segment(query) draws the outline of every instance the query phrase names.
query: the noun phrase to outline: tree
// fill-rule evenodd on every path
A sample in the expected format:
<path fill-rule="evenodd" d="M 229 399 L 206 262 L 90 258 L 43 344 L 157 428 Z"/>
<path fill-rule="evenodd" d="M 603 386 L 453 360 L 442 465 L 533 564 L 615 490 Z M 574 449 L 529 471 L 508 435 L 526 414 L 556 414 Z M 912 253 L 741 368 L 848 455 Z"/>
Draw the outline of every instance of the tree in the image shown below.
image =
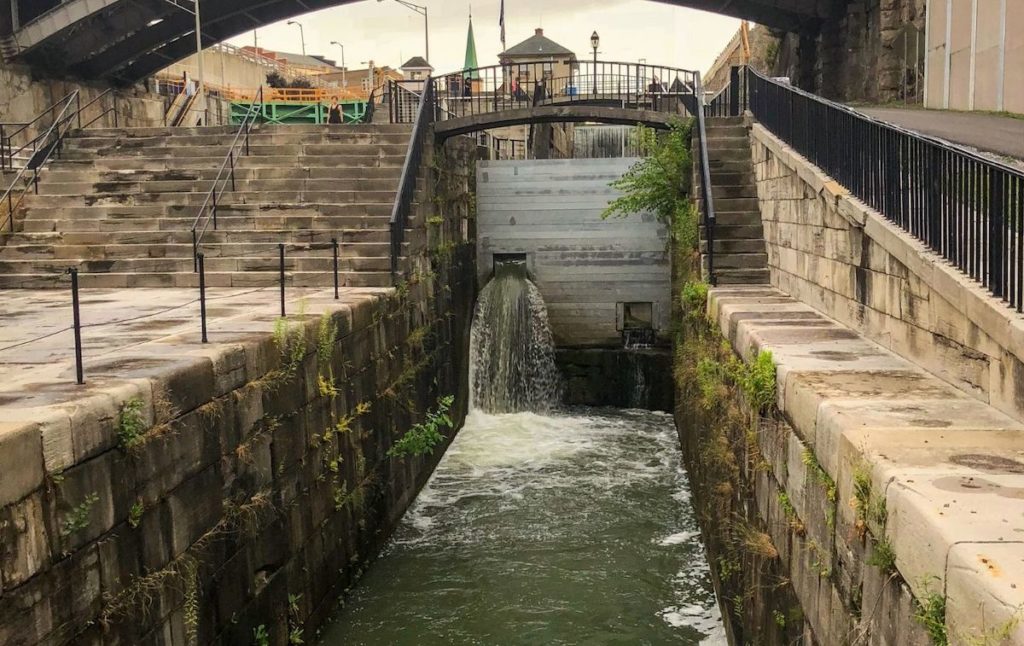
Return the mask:
<path fill-rule="evenodd" d="M 634 134 L 642 159 L 635 164 L 619 179 L 611 185 L 624 193 L 609 204 L 601 217 L 626 217 L 633 214 L 645 212 L 653 213 L 659 221 L 671 227 L 677 243 L 688 249 L 696 249 L 698 240 L 697 214 L 691 199 L 692 163 L 690 148 L 692 120 L 672 122 L 668 133 L 660 133 L 639 124 Z"/>

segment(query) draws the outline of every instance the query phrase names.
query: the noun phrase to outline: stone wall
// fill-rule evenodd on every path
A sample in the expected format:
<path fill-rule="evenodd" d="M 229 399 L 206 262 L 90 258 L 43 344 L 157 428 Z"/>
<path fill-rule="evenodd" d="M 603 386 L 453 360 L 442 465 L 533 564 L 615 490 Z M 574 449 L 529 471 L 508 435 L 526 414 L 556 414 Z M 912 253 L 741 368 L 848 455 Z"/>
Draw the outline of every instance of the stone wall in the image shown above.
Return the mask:
<path fill-rule="evenodd" d="M 240 322 L 240 341 L 203 346 L 204 352 L 162 361 L 129 361 L 118 367 L 116 380 L 93 377 L 80 397 L 50 416 L 30 409 L 24 422 L 0 426 L 0 644 L 190 644 L 259 642 L 256 631 L 267 634 L 267 644 L 311 642 L 314 631 L 335 611 L 338 599 L 373 559 L 443 453 L 465 415 L 467 403 L 468 334 L 475 289 L 473 247 L 466 244 L 466 207 L 420 214 L 434 230 L 406 277 L 392 291 L 371 290 L 340 303 L 327 291 L 311 297 L 286 321 L 268 318 Z M 443 444 L 426 456 L 389 456 L 389 450 L 444 396 L 454 396 L 453 421 Z M 460 195 L 437 195 L 436 191 L 465 189 L 473 176 L 473 147 L 454 143 L 445 153 L 456 167 L 443 182 L 436 172 L 426 173 L 431 192 L 423 205 L 460 202 Z"/>
<path fill-rule="evenodd" d="M 669 412 L 673 410 L 674 390 L 671 378 L 671 356 L 667 349 L 630 350 L 607 348 L 556 348 L 555 360 L 564 382 L 563 404 L 571 406 L 608 406 L 622 408 L 636 408 Z"/>
<path fill-rule="evenodd" d="M 789 33 L 784 35 L 772 71 L 774 75 L 790 77 L 799 87 L 835 100 L 881 103 L 902 99 L 906 94 L 913 103 L 923 101 L 923 64 L 916 66 L 905 60 L 913 50 L 913 31 L 923 36 L 926 0 L 853 0 L 841 5 L 833 17 L 823 22 L 819 30 L 806 34 Z M 911 45 L 906 56 L 902 44 L 909 35 Z M 918 53 L 922 62 L 924 53 L 923 46 Z"/>
<path fill-rule="evenodd" d="M 110 87 L 102 84 L 64 80 L 35 78 L 27 67 L 0 62 L 0 122 L 28 122 L 72 91 L 81 89 L 81 102 L 83 107 Z M 164 125 L 164 102 L 162 97 L 148 92 L 141 85 L 136 87 L 117 90 L 119 119 L 119 125 L 123 127 L 147 127 Z M 98 103 L 83 111 L 83 119 L 90 120 L 113 106 L 113 97 L 108 95 Z M 111 113 L 95 123 L 93 127 L 114 127 L 114 121 Z M 15 139 L 14 146 L 25 143 Z M 47 120 L 43 127 L 48 127 L 51 121 Z"/>
<path fill-rule="evenodd" d="M 751 138 L 772 284 L 919 365 L 977 399 L 1021 420 L 1024 414 L 1024 320 L 915 239 L 860 202 L 759 125 L 754 124 Z"/>

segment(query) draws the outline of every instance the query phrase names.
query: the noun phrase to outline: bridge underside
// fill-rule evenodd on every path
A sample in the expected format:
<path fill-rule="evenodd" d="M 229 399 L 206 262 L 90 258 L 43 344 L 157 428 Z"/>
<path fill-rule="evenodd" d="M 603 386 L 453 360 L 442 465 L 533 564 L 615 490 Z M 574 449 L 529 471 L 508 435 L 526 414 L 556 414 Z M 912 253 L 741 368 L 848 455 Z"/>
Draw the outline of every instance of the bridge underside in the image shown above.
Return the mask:
<path fill-rule="evenodd" d="M 660 129 L 667 129 L 673 121 L 679 120 L 680 116 L 672 113 L 624 108 L 608 107 L 598 105 L 574 104 L 570 106 L 540 106 L 464 116 L 436 122 L 434 129 L 436 139 L 442 141 L 453 136 L 508 126 L 542 123 L 578 122 L 594 122 L 610 124 L 631 125 L 641 124 Z"/>
<path fill-rule="evenodd" d="M 89 79 L 104 79 L 123 84 L 136 82 L 195 52 L 194 16 L 182 8 L 192 8 L 192 0 L 0 0 L 0 14 L 16 5 L 21 16 L 12 33 L 14 59 L 51 74 L 67 74 Z M 258 27 L 309 12 L 346 4 L 356 0 L 202 0 L 203 44 L 209 46 Z M 749 19 L 768 26 L 791 31 L 812 29 L 827 13 L 832 0 L 660 0 L 667 3 Z"/>

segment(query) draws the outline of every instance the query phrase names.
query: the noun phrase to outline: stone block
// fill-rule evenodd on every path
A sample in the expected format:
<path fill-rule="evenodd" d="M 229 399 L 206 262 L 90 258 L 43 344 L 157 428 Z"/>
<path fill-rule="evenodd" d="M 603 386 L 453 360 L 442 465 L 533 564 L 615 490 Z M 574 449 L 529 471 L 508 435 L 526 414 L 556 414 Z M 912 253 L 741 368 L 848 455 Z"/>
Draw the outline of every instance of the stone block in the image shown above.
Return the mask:
<path fill-rule="evenodd" d="M 946 620 L 952 644 L 973 643 L 980 639 L 987 643 L 1024 644 L 1024 626 L 1020 620 L 1024 606 L 1024 542 L 1017 541 L 994 544 L 956 544 L 950 550 L 945 590 L 946 600 Z"/>
<path fill-rule="evenodd" d="M 5 547 L 0 553 L 0 592 L 22 584 L 50 564 L 52 558 L 47 525 L 45 521 L 43 496 L 40 490 L 16 503 L 10 504 L 0 510 L 0 543 Z"/>
<path fill-rule="evenodd" d="M 204 534 L 215 527 L 223 514 L 221 477 L 217 466 L 211 466 L 183 483 L 167 497 L 168 520 L 171 526 L 171 538 L 172 558 L 180 555 Z"/>
<path fill-rule="evenodd" d="M 24 498 L 43 485 L 44 471 L 44 464 L 42 438 L 38 424 L 28 424 L 17 422 L 0 422 L 0 475 L 0 509 Z"/>
<path fill-rule="evenodd" d="M 208 358 L 200 357 L 181 361 L 165 367 L 154 380 L 154 392 L 162 391 L 168 399 L 170 407 L 182 414 L 193 410 L 208 401 L 210 393 L 214 392 L 214 385 L 213 364 Z"/>

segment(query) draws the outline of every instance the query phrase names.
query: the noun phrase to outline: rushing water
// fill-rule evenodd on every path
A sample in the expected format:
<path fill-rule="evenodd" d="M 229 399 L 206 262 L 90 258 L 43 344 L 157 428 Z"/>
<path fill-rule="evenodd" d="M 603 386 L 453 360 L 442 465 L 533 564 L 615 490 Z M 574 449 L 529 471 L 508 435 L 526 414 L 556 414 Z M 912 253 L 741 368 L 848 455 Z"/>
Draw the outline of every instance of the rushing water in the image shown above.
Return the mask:
<path fill-rule="evenodd" d="M 494 276 L 482 290 L 477 305 L 472 326 L 470 383 L 473 407 L 491 413 L 526 411 L 541 412 L 553 408 L 560 399 L 560 378 L 554 359 L 554 347 L 545 304 L 539 290 L 527 277 L 525 263 L 518 261 L 508 261 L 497 264 Z"/>
<path fill-rule="evenodd" d="M 401 522 L 380 560 L 371 566 L 321 641 L 325 645 L 390 645 L 721 644 L 726 643 L 692 509 L 672 418 L 665 414 L 634 410 L 551 410 L 558 403 L 558 376 L 545 304 L 521 263 L 502 264 L 481 294 L 473 322 L 470 379 L 474 409 L 430 480 Z M 645 387 L 639 363 L 634 361 L 636 393 L 638 399 Z"/>
<path fill-rule="evenodd" d="M 325 630 L 323 645 L 450 644 L 725 644 L 707 567 L 692 510 L 672 419 L 667 415 L 638 410 L 573 410 L 543 416 L 531 413 L 496 415 L 473 412 L 430 481 L 406 515 L 382 557 L 370 567 L 334 623 Z"/>

